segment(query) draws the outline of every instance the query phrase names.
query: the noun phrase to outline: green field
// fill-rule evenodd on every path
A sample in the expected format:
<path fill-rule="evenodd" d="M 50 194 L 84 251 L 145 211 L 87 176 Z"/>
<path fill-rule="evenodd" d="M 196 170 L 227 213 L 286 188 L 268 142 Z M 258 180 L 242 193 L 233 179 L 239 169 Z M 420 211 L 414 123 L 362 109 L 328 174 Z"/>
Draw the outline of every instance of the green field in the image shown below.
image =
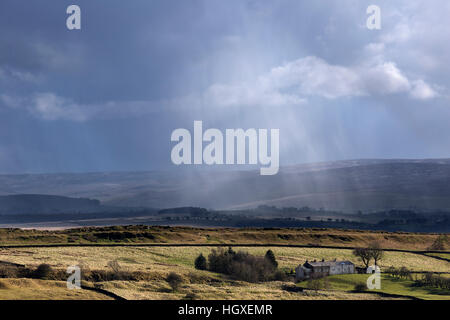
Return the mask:
<path fill-rule="evenodd" d="M 421 299 L 432 300 L 450 300 L 450 291 L 446 291 L 439 289 L 431 288 L 415 287 L 412 280 L 399 279 L 391 277 L 387 275 L 381 275 L 381 289 L 369 290 L 372 292 L 378 292 L 396 295 L 408 296 Z M 346 275 L 335 275 L 327 277 L 329 285 L 329 290 L 352 292 L 357 284 L 365 284 L 370 275 L 362 274 L 348 274 Z M 298 283 L 298 286 L 308 288 L 308 282 L 306 281 Z"/>

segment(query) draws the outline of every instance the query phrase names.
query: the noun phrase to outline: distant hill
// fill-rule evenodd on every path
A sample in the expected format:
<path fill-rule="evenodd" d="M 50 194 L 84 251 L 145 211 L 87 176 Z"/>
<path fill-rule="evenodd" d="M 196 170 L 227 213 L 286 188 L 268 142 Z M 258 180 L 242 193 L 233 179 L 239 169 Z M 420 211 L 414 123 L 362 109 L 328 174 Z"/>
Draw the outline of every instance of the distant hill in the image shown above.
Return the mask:
<path fill-rule="evenodd" d="M 35 214 L 51 213 L 84 212 L 94 211 L 100 208 L 100 201 L 88 199 L 79 199 L 60 196 L 41 195 L 33 194 L 26 194 L 22 195 L 0 196 L 0 214 L 4 215 L 21 214 Z"/>
<path fill-rule="evenodd" d="M 305 206 L 345 211 L 370 211 L 391 209 L 438 210 L 450 210 L 450 159 L 440 159 L 418 160 L 355 160 L 296 165 L 280 168 L 280 172 L 274 176 L 260 176 L 258 171 L 219 171 L 187 168 L 186 170 L 178 168 L 170 172 L 129 172 L 62 174 L 44 174 L 0 175 L 0 194 L 7 195 L 29 193 L 36 193 L 99 199 L 105 205 L 118 206 L 164 208 L 177 207 L 198 207 L 219 209 L 226 208 L 246 208 L 267 205 L 282 207 L 301 207 Z"/>

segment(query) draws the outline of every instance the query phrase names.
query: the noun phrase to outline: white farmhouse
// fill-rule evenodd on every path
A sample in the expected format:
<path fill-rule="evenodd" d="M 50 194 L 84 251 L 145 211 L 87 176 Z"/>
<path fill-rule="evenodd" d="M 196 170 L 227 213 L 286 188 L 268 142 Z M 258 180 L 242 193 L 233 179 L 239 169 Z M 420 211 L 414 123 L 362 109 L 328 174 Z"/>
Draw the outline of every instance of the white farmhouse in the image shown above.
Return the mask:
<path fill-rule="evenodd" d="M 296 280 L 302 280 L 310 278 L 318 278 L 330 275 L 343 274 L 351 274 L 355 273 L 355 266 L 352 262 L 348 261 L 327 261 L 323 260 L 319 262 L 315 260 L 311 262 L 307 261 L 302 265 L 299 265 L 296 269 Z"/>

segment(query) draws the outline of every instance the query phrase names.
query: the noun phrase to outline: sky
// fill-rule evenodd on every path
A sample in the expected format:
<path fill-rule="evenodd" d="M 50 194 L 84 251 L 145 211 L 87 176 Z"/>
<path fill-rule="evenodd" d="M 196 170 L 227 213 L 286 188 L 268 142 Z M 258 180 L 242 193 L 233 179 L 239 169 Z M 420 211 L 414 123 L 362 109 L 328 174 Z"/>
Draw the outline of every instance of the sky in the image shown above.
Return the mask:
<path fill-rule="evenodd" d="M 450 93 L 450 63 L 450 2 L 446 0 L 385 0 L 342 0 L 338 1 L 266 0 L 176 0 L 130 1 L 70 0 L 49 1 L 1 0 L 0 5 L 0 173 L 122 171 L 171 169 L 171 132 L 178 128 L 193 129 L 193 120 L 202 120 L 204 128 L 275 128 L 280 129 L 280 164 L 285 165 L 309 162 L 370 158 L 450 158 Z M 66 9 L 71 3 L 81 7 L 81 30 L 68 30 Z M 376 3 L 381 9 L 381 30 L 368 30 L 366 7 Z"/>

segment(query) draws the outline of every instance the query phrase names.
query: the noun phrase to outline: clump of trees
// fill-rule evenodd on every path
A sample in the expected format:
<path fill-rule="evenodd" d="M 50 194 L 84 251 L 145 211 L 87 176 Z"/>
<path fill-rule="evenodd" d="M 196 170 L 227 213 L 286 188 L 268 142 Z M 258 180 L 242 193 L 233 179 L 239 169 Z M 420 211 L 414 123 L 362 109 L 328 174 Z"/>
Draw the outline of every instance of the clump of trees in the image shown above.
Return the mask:
<path fill-rule="evenodd" d="M 369 267 L 370 261 L 374 260 L 375 267 L 376 266 L 377 266 L 379 261 L 383 259 L 384 255 L 384 251 L 382 250 L 381 245 L 377 242 L 372 242 L 368 247 L 364 248 L 355 248 L 353 251 L 353 255 L 361 259 L 361 260 L 367 269 Z"/>
<path fill-rule="evenodd" d="M 450 278 L 448 278 L 428 272 L 423 275 L 421 279 L 417 279 L 415 282 L 415 285 L 420 286 L 424 286 L 438 288 L 445 290 L 450 290 Z"/>
<path fill-rule="evenodd" d="M 450 279 L 437 274 L 430 272 L 422 274 L 416 274 L 414 281 L 414 285 L 420 287 L 430 287 L 439 288 L 445 290 L 450 290 Z M 389 267 L 385 272 L 387 274 L 391 276 L 391 277 L 408 280 L 413 280 L 412 271 L 405 267 L 397 268 L 393 267 Z"/>
<path fill-rule="evenodd" d="M 229 275 L 236 279 L 251 282 L 257 282 L 275 280 L 284 280 L 286 276 L 282 271 L 278 270 L 278 263 L 272 250 L 267 251 L 264 257 L 255 256 L 243 251 L 235 252 L 230 246 L 228 249 L 220 248 L 212 250 L 208 257 L 208 262 L 201 253 L 195 260 L 195 268 L 202 270 L 207 270 Z"/>
<path fill-rule="evenodd" d="M 412 272 L 406 267 L 397 268 L 390 266 L 386 271 L 385 269 L 385 273 L 391 276 L 391 277 L 409 280 L 412 280 Z"/>

